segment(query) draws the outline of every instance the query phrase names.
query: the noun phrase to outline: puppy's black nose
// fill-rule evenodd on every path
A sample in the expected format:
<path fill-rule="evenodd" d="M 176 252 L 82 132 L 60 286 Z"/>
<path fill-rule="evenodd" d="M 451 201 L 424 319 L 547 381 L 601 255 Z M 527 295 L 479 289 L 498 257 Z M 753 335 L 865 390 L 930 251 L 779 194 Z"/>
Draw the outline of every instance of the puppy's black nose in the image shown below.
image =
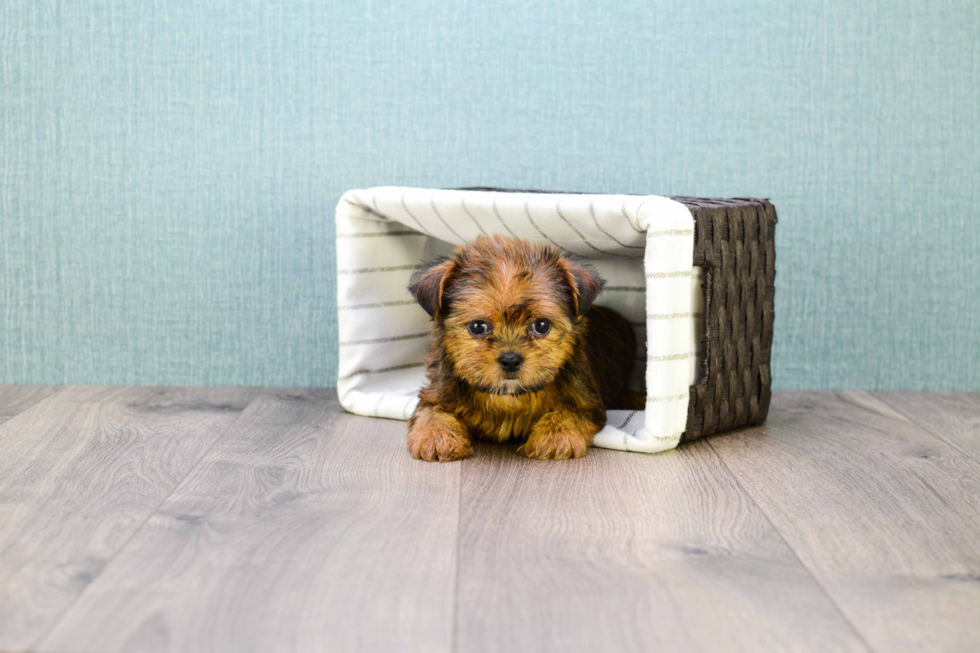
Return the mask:
<path fill-rule="evenodd" d="M 522 357 L 515 352 L 505 352 L 498 357 L 498 362 L 504 371 L 510 373 L 517 372 L 520 368 L 523 361 Z"/>

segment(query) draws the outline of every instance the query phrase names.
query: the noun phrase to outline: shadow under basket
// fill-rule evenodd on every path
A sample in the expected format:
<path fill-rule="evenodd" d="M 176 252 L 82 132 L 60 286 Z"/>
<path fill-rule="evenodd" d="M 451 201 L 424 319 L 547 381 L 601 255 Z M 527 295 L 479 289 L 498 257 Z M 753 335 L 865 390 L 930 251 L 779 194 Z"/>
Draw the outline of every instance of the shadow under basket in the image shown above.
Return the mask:
<path fill-rule="evenodd" d="M 424 378 L 429 318 L 406 289 L 417 266 L 483 234 L 501 234 L 556 246 L 595 267 L 608 284 L 597 302 L 623 313 L 637 332 L 637 368 L 630 386 L 648 397 L 644 411 L 607 411 L 607 426 L 595 437 L 595 446 L 648 453 L 666 450 L 693 439 L 765 421 L 771 397 L 770 353 L 773 336 L 776 210 L 766 199 L 723 199 L 572 193 L 476 188 L 452 190 L 382 187 L 346 192 L 337 207 L 337 253 L 339 360 L 338 391 L 342 405 L 355 414 L 407 420 L 415 406 Z"/>

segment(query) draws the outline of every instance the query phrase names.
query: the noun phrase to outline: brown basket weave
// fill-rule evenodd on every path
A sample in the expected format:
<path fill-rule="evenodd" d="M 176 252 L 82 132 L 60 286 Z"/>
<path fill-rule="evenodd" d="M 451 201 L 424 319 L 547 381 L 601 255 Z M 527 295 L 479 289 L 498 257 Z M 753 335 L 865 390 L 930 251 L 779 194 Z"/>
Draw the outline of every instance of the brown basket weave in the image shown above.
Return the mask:
<path fill-rule="evenodd" d="M 704 308 L 704 326 L 701 345 L 703 354 L 699 378 L 691 388 L 687 423 L 682 442 L 743 426 L 765 422 L 771 397 L 770 355 L 773 335 L 775 260 L 774 236 L 777 219 L 775 208 L 765 199 L 709 199 L 674 197 L 691 210 L 696 223 L 693 265 L 703 268 Z"/>
<path fill-rule="evenodd" d="M 688 207 L 695 221 L 694 265 L 702 268 L 704 302 L 702 339 L 699 348 L 703 355 L 698 379 L 691 388 L 686 427 L 681 443 L 735 428 L 765 422 L 771 397 L 770 357 L 773 333 L 775 281 L 775 227 L 777 220 L 775 208 L 765 199 L 742 198 L 720 199 L 672 197 Z M 555 193 L 560 191 L 519 190 L 488 187 L 470 187 L 458 189 L 505 192 Z"/>

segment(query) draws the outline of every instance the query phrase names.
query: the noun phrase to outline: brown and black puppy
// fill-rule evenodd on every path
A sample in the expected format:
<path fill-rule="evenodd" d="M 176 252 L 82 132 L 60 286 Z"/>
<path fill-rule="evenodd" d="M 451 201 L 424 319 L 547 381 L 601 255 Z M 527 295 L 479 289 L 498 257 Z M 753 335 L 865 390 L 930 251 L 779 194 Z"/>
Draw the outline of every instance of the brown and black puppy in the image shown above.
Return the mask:
<path fill-rule="evenodd" d="M 471 436 L 503 442 L 512 438 L 527 441 L 518 451 L 531 458 L 562 459 L 583 457 L 594 436 L 605 424 L 607 408 L 627 407 L 627 386 L 635 357 L 635 336 L 627 321 L 612 310 L 592 306 L 604 283 L 593 270 L 566 259 L 557 249 L 499 235 L 456 248 L 451 257 L 419 269 L 408 288 L 433 319 L 431 345 L 427 360 L 428 385 L 420 391 L 420 401 L 409 422 L 409 449 L 414 457 L 432 461 L 452 461 L 471 455 Z"/>

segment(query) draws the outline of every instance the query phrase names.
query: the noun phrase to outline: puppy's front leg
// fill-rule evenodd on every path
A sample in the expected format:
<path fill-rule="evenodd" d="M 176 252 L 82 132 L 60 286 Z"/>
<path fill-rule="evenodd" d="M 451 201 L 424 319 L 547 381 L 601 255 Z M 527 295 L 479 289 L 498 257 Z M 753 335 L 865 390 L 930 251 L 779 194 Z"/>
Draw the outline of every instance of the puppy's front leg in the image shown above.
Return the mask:
<path fill-rule="evenodd" d="M 603 426 L 586 413 L 561 408 L 545 414 L 533 427 L 526 443 L 519 448 L 518 452 L 530 458 L 558 460 L 572 458 L 580 458 L 584 456 L 595 435 Z"/>
<path fill-rule="evenodd" d="M 473 453 L 469 434 L 465 426 L 453 415 L 441 409 L 438 405 L 420 402 L 409 421 L 408 448 L 413 457 L 429 461 L 447 462 L 469 457 Z"/>

